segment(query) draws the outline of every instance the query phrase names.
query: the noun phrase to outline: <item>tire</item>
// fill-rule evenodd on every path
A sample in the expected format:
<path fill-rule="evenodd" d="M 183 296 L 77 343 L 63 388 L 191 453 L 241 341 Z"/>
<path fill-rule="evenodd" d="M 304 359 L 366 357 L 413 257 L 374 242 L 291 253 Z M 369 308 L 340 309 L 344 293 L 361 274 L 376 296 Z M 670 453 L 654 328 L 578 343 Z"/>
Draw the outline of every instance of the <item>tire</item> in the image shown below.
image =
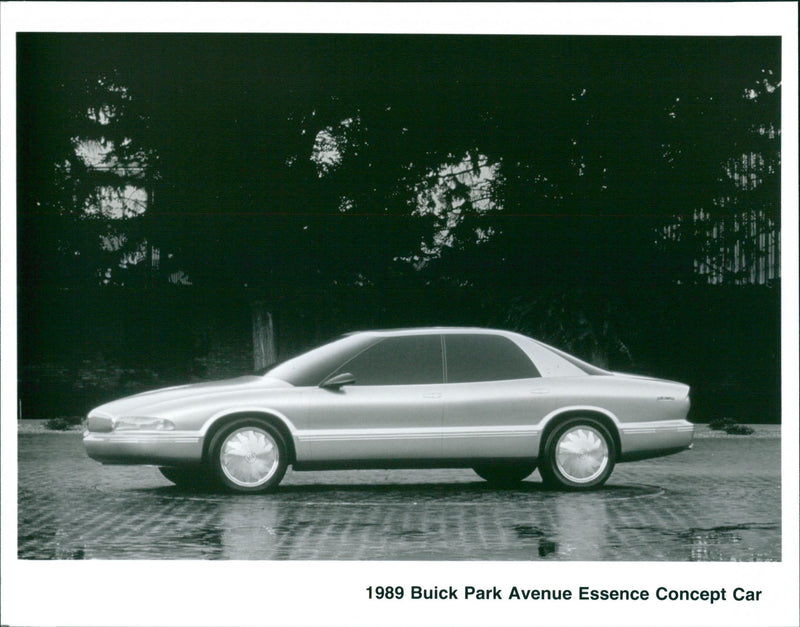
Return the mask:
<path fill-rule="evenodd" d="M 555 488 L 578 491 L 594 489 L 603 485 L 612 473 L 615 464 L 617 453 L 614 439 L 606 426 L 597 419 L 576 417 L 569 419 L 558 425 L 547 437 L 539 469 L 545 484 Z"/>
<path fill-rule="evenodd" d="M 269 423 L 259 418 L 240 418 L 222 427 L 215 435 L 210 446 L 209 464 L 211 473 L 221 486 L 228 491 L 248 494 L 269 492 L 279 484 L 285 473 L 288 461 L 287 448 L 283 438 L 279 431 Z"/>
<path fill-rule="evenodd" d="M 212 486 L 206 471 L 201 466 L 196 467 L 159 467 L 159 470 L 163 476 L 180 488 L 191 489 L 206 489 Z"/>
<path fill-rule="evenodd" d="M 507 486 L 516 484 L 522 481 L 532 473 L 536 469 L 536 464 L 532 462 L 500 462 L 496 463 L 488 462 L 474 467 L 473 469 L 476 474 L 491 484 Z"/>

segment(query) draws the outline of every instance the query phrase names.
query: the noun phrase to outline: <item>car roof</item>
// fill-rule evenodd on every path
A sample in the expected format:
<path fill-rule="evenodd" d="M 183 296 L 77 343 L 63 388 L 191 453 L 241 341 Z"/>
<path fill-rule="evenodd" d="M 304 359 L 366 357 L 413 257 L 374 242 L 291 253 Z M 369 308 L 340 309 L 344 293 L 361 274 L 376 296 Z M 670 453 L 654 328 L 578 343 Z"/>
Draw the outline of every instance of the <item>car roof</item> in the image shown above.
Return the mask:
<path fill-rule="evenodd" d="M 353 335 L 370 334 L 384 336 L 396 336 L 426 334 L 442 334 L 465 333 L 503 335 L 518 335 L 512 332 L 496 329 L 476 327 L 435 326 L 433 327 L 416 327 L 385 329 L 367 330 L 356 331 L 345 334 L 349 336 Z"/>
<path fill-rule="evenodd" d="M 442 327 L 423 327 L 357 331 L 345 334 L 345 337 L 349 337 L 362 335 L 380 338 L 415 335 L 438 334 L 468 334 L 501 336 L 510 339 L 518 344 L 523 343 L 528 344 L 530 343 L 555 355 L 586 373 L 591 374 L 609 374 L 608 372 L 559 349 L 533 338 L 511 331 L 490 328 L 474 327 L 440 326 Z"/>

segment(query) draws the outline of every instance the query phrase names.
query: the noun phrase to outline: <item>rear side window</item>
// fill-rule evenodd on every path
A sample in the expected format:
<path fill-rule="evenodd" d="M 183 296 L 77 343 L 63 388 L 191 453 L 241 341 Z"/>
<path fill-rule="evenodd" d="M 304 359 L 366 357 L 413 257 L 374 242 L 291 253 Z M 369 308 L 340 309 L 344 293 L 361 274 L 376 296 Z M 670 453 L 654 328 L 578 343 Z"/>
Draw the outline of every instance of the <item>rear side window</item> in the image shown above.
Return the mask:
<path fill-rule="evenodd" d="M 443 363 L 440 335 L 428 335 L 391 337 L 380 341 L 338 368 L 337 373 L 349 372 L 355 376 L 355 385 L 395 385 L 434 384 L 443 382 Z"/>
<path fill-rule="evenodd" d="M 465 334 L 446 334 L 445 338 L 447 373 L 447 383 L 455 383 L 507 380 L 540 377 L 539 372 L 525 353 L 513 342 L 505 337 L 497 335 Z"/>

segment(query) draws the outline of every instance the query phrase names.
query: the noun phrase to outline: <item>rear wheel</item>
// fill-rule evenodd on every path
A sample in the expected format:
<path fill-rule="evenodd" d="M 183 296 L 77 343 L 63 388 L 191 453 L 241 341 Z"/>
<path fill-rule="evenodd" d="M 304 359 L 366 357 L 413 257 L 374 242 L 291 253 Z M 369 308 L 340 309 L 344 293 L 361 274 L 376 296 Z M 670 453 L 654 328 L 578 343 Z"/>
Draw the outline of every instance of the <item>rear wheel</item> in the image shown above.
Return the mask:
<path fill-rule="evenodd" d="M 488 462 L 475 466 L 473 469 L 479 476 L 488 482 L 497 485 L 512 485 L 520 482 L 530 475 L 536 469 L 536 464 L 531 462 L 510 462 L 496 463 Z"/>
<path fill-rule="evenodd" d="M 277 429 L 265 421 L 257 418 L 242 418 L 233 421 L 224 427 L 215 435 L 210 447 L 210 463 L 213 474 L 223 487 L 230 491 L 242 493 L 260 493 L 267 492 L 275 488 L 284 476 L 287 466 L 287 449 L 283 438 Z"/>
<path fill-rule="evenodd" d="M 603 485 L 613 470 L 617 454 L 614 440 L 606 426 L 594 418 L 572 418 L 559 425 L 551 432 L 546 441 L 543 458 L 540 463 L 540 472 L 546 485 L 571 490 L 587 490 Z"/>

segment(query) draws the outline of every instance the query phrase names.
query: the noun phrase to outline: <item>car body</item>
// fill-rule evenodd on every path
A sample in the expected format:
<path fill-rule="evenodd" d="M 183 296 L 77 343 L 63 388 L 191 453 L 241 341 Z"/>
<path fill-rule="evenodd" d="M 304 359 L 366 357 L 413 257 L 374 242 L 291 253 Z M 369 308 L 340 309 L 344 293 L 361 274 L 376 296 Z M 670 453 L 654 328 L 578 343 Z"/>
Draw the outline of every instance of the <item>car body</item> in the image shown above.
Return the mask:
<path fill-rule="evenodd" d="M 561 488 L 580 490 L 598 487 L 606 481 L 616 463 L 670 454 L 690 448 L 695 427 L 687 420 L 690 387 L 681 383 L 603 370 L 531 338 L 513 332 L 488 329 L 435 327 L 352 333 L 279 364 L 262 375 L 180 386 L 142 393 L 103 405 L 89 412 L 83 443 L 89 456 L 105 464 L 155 464 L 174 483 L 212 482 L 235 492 L 262 492 L 275 488 L 290 464 L 295 470 L 357 468 L 471 467 L 486 480 L 502 484 L 523 480 L 538 466 L 545 483 Z"/>

